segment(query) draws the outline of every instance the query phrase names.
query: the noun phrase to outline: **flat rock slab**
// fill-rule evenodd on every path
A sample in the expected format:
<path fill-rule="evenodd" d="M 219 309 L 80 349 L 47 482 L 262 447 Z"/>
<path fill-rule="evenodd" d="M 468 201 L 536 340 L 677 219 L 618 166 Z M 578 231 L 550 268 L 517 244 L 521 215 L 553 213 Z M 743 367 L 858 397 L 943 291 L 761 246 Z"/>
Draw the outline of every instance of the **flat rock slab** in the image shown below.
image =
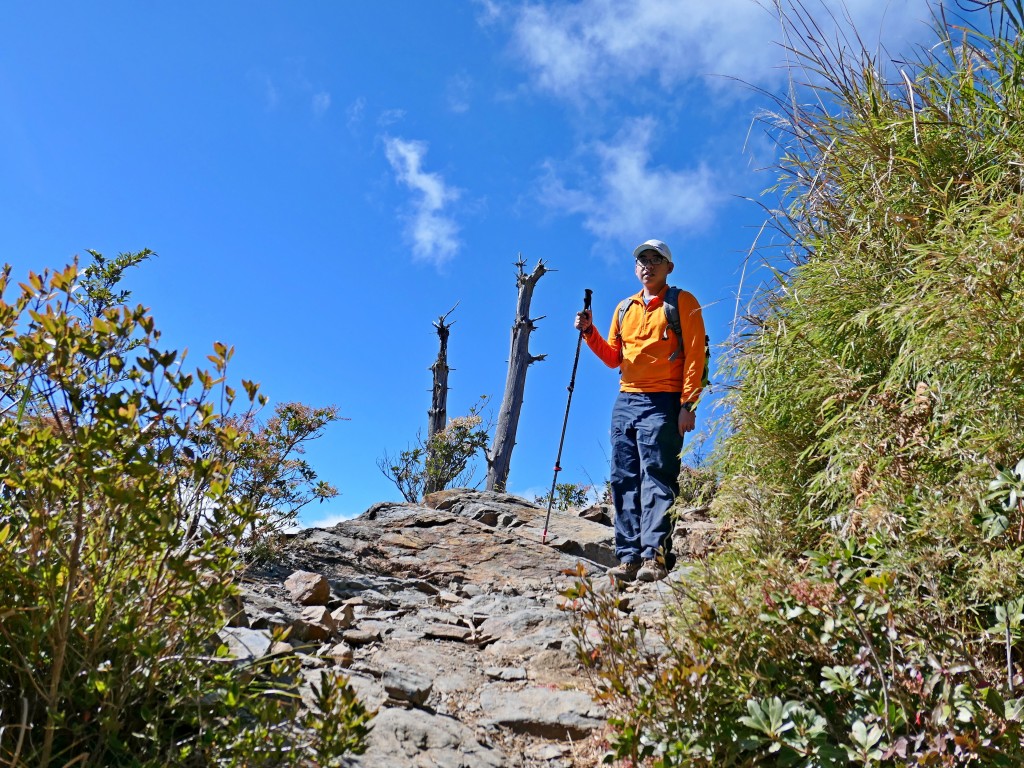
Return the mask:
<path fill-rule="evenodd" d="M 415 706 L 421 706 L 425 704 L 433 686 L 433 678 L 406 668 L 394 667 L 385 671 L 381 679 L 382 684 L 391 701 L 406 702 Z"/>
<path fill-rule="evenodd" d="M 272 641 L 270 631 L 241 628 L 225 627 L 219 634 L 222 641 L 227 647 L 230 657 L 242 661 L 248 661 L 268 655 Z"/>
<path fill-rule="evenodd" d="M 515 691 L 489 686 L 481 692 L 480 703 L 484 716 L 484 722 L 507 728 L 513 731 L 550 739 L 573 740 L 584 738 L 590 731 L 604 724 L 604 712 L 585 692 L 536 687 Z"/>
<path fill-rule="evenodd" d="M 472 634 L 472 630 L 465 627 L 446 624 L 434 624 L 426 624 L 423 631 L 425 637 L 430 639 L 447 640 L 458 642 L 463 642 L 470 638 Z"/>
<path fill-rule="evenodd" d="M 384 766 L 398 766 L 413 768 L 504 768 L 512 764 L 501 750 L 478 742 L 474 730 L 452 718 L 431 714 L 421 710 L 409 710 L 390 708 L 382 711 L 372 722 L 367 751 L 351 763 L 356 768 L 380 768 Z"/>
<path fill-rule="evenodd" d="M 618 564 L 614 554 L 614 533 L 610 527 L 567 511 L 552 509 L 549 517 L 547 508 L 511 495 L 461 489 L 453 489 L 429 495 L 424 503 L 428 506 L 451 511 L 459 515 L 483 522 L 490 526 L 516 531 L 517 536 L 550 546 L 562 552 L 609 566 Z"/>
<path fill-rule="evenodd" d="M 485 592 L 506 589 L 517 592 L 567 579 L 564 573 L 574 571 L 582 556 L 515 531 L 507 532 L 451 511 L 413 505 L 402 507 L 389 506 L 340 523 L 331 530 L 338 537 L 335 543 L 322 531 L 304 530 L 295 535 L 289 548 L 296 565 L 306 569 L 319 568 L 331 582 L 332 592 L 342 600 L 361 598 L 367 606 L 395 609 L 401 607 L 397 593 L 412 581 L 431 583 L 436 589 L 454 592 L 473 585 Z M 413 591 L 422 605 L 430 596 L 414 588 L 403 602 L 411 606 Z M 405 538 L 414 535 L 420 547 L 412 558 Z M 591 524 L 607 539 L 607 528 L 575 518 L 575 523 Z M 604 567 L 589 564 L 588 569 L 600 573 Z M 342 552 L 343 546 L 355 546 L 355 551 Z"/>

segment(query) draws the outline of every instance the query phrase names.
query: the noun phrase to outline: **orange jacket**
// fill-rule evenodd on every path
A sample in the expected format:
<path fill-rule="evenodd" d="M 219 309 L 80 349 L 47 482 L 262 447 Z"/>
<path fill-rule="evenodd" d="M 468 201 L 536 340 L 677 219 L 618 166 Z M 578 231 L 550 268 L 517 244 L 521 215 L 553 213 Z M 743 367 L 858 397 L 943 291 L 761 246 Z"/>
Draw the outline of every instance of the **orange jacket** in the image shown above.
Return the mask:
<path fill-rule="evenodd" d="M 700 396 L 705 362 L 705 328 L 699 304 L 693 295 L 685 291 L 679 291 L 678 305 L 685 355 L 671 362 L 668 358 L 680 347 L 669 325 L 662 305 L 667 286 L 644 306 L 641 291 L 629 298 L 630 304 L 623 318 L 621 331 L 618 326 L 618 312 L 614 312 L 607 340 L 592 325 L 593 331 L 585 336 L 589 347 L 608 367 L 621 369 L 621 392 L 679 392 L 681 402 L 695 403 Z"/>

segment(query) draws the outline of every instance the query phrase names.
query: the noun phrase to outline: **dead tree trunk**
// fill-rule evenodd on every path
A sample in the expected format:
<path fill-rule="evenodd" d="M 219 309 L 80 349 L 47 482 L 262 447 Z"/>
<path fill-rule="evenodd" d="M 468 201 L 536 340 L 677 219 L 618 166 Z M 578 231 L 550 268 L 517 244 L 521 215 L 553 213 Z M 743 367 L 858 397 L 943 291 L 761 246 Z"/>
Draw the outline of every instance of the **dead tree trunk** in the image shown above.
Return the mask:
<path fill-rule="evenodd" d="M 545 359 L 545 355 L 531 355 L 528 348 L 530 333 L 534 330 L 536 321 L 544 318 L 530 319 L 529 310 L 534 288 L 540 277 L 548 271 L 541 259 L 530 275 L 525 274 L 525 261 L 521 258 L 516 264 L 518 271 L 517 275 L 518 297 L 515 321 L 512 327 L 510 355 L 505 389 L 492 445 L 487 457 L 488 467 L 486 489 L 492 491 L 505 491 L 509 471 L 512 452 L 515 445 L 518 422 L 522 406 L 527 369 L 534 362 Z"/>
<path fill-rule="evenodd" d="M 454 311 L 454 307 L 439 318 L 434 324 L 439 340 L 439 350 L 437 358 L 430 368 L 433 374 L 432 402 L 428 414 L 428 431 L 426 445 L 427 449 L 426 466 L 433 466 L 434 436 L 445 429 L 447 421 L 446 411 L 448 388 L 448 374 L 450 370 L 447 363 L 447 344 L 451 325 L 445 322 L 448 316 Z M 424 487 L 424 495 L 441 489 L 441 479 L 428 471 Z"/>

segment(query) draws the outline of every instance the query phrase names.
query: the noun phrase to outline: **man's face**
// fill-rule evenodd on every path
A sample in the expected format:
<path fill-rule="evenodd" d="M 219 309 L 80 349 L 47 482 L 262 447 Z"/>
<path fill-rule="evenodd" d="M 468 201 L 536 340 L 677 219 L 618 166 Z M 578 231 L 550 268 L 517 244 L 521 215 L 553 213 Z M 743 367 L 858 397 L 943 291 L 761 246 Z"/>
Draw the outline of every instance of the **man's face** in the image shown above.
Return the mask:
<path fill-rule="evenodd" d="M 658 252 L 651 248 L 640 253 L 636 259 L 636 275 L 646 289 L 650 292 L 658 292 L 666 283 L 668 274 L 673 270 L 673 264 Z"/>

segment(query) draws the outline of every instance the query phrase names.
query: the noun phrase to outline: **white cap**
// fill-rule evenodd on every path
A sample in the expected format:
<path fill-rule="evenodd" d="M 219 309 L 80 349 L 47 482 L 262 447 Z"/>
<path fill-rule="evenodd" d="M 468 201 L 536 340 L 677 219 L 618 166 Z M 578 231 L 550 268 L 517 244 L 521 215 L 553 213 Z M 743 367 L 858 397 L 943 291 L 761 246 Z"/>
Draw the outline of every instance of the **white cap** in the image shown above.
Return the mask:
<path fill-rule="evenodd" d="M 669 263 L 672 263 L 672 254 L 667 244 L 659 240 L 652 239 L 646 241 L 634 249 L 633 255 L 635 259 L 644 251 L 649 250 L 653 250 L 659 253 L 666 258 Z"/>

